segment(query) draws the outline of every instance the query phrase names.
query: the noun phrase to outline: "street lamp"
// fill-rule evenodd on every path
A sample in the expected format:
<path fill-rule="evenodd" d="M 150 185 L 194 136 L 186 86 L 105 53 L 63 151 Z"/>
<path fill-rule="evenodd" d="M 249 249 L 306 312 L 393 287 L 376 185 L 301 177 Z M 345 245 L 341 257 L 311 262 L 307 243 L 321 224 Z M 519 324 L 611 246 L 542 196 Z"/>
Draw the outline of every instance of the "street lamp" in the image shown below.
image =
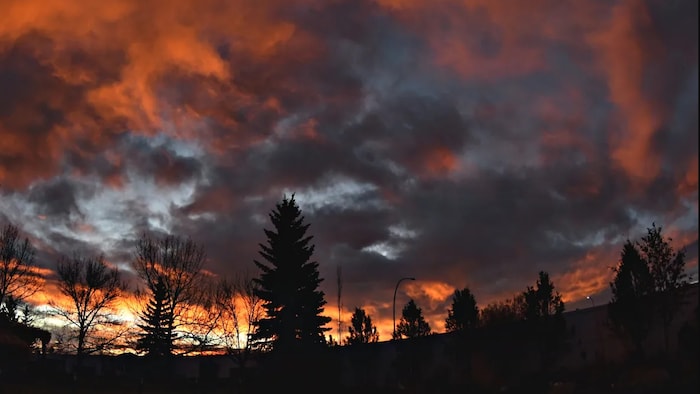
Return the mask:
<path fill-rule="evenodd" d="M 587 296 L 586 299 L 590 300 L 592 304 L 593 307 L 595 307 L 595 303 L 592 297 L 591 296 Z"/>
<path fill-rule="evenodd" d="M 393 298 L 393 338 L 397 337 L 396 336 L 396 332 L 395 313 L 396 296 L 399 285 L 402 281 L 407 280 L 415 281 L 415 277 L 404 277 L 400 279 L 399 279 L 397 283 L 396 284 L 394 293 Z"/>

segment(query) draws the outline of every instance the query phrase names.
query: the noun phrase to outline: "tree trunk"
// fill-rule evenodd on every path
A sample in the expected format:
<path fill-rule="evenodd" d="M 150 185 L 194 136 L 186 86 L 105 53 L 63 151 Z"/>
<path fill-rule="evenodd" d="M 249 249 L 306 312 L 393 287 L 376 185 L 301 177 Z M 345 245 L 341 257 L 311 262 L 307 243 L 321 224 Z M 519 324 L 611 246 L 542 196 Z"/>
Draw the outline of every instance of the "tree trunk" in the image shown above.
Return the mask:
<path fill-rule="evenodd" d="M 77 351 L 77 355 L 80 357 L 84 352 L 85 340 L 86 334 L 83 329 L 79 330 L 78 340 Z"/>

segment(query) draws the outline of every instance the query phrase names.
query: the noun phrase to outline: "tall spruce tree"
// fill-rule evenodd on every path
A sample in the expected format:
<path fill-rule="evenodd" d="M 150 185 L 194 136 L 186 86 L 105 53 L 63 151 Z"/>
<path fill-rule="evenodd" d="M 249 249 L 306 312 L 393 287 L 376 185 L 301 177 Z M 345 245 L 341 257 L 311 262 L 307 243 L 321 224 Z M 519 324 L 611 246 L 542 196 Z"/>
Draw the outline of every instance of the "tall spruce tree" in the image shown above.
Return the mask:
<path fill-rule="evenodd" d="M 259 253 L 266 262 L 254 261 L 255 265 L 261 270 L 260 278 L 254 279 L 259 286 L 255 293 L 262 301 L 267 316 L 256 323 L 257 329 L 253 339 L 272 340 L 273 352 L 284 352 L 313 347 L 325 344 L 324 332 L 330 329 L 322 327 L 331 321 L 331 318 L 320 315 L 326 302 L 323 291 L 317 290 L 322 280 L 319 275 L 318 263 L 310 260 L 315 248 L 311 243 L 312 237 L 305 235 L 310 225 L 304 223 L 304 218 L 293 196 L 289 199 L 285 197 L 269 215 L 274 230 L 264 229 L 267 239 L 267 244 L 261 244 Z"/>
<path fill-rule="evenodd" d="M 163 280 L 159 279 L 156 284 L 147 306 L 140 316 L 142 323 L 136 325 L 144 331 L 138 338 L 136 347 L 138 350 L 146 352 L 149 356 L 164 356 L 172 354 L 172 345 L 176 336 L 173 332 L 174 318 L 170 304 L 170 297 L 166 286 Z"/>

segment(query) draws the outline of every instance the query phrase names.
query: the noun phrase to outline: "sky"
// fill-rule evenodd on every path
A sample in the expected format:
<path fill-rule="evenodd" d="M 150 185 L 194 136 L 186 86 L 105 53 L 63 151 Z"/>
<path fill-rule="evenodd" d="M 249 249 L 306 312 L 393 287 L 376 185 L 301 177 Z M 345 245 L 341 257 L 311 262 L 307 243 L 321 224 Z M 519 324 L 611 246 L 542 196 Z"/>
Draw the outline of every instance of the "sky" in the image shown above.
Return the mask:
<path fill-rule="evenodd" d="M 102 253 L 128 275 L 135 239 L 143 232 L 191 237 L 207 249 L 206 269 L 217 276 L 257 272 L 254 263 L 274 203 L 294 193 L 313 234 L 329 316 L 337 317 L 336 269 L 342 268 L 342 315 L 346 325 L 355 307 L 364 307 L 379 327 L 380 339 L 389 339 L 392 325 L 392 298 L 397 280 L 408 275 L 417 280 L 402 283 L 397 296 L 397 313 L 413 297 L 435 331 L 441 332 L 454 289 L 470 287 L 481 307 L 534 285 L 539 270 L 547 270 L 570 310 L 610 300 L 609 283 L 625 239 L 637 239 L 655 222 L 677 249 L 686 248 L 689 271 L 697 279 L 698 216 L 698 2 L 693 0 L 623 1 L 364 0 L 230 1 L 219 0 L 87 1 L 1 0 L 0 27 L 0 224 L 16 223 L 38 248 L 37 261 L 50 285 L 59 255 Z M 56 296 L 49 285 L 38 302 Z"/>

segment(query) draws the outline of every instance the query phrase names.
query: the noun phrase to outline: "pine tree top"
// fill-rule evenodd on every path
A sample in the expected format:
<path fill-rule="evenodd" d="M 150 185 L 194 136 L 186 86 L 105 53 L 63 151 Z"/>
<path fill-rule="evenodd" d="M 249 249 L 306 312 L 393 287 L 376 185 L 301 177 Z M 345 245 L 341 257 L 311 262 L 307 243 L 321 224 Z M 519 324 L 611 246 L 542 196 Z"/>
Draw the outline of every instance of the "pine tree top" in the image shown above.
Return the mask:
<path fill-rule="evenodd" d="M 262 299 L 267 316 L 258 323 L 257 339 L 273 339 L 277 348 L 324 343 L 325 339 L 323 332 L 330 329 L 322 327 L 332 319 L 320 315 L 326 303 L 323 292 L 318 289 L 321 282 L 317 262 L 311 260 L 315 248 L 311 242 L 313 237 L 306 234 L 311 224 L 305 224 L 305 219 L 293 196 L 278 203 L 269 215 L 273 228 L 263 230 L 267 238 L 267 242 L 259 245 L 262 261 L 254 260 L 255 265 L 261 270 L 260 277 L 254 280 L 259 286 L 255 294 Z"/>

